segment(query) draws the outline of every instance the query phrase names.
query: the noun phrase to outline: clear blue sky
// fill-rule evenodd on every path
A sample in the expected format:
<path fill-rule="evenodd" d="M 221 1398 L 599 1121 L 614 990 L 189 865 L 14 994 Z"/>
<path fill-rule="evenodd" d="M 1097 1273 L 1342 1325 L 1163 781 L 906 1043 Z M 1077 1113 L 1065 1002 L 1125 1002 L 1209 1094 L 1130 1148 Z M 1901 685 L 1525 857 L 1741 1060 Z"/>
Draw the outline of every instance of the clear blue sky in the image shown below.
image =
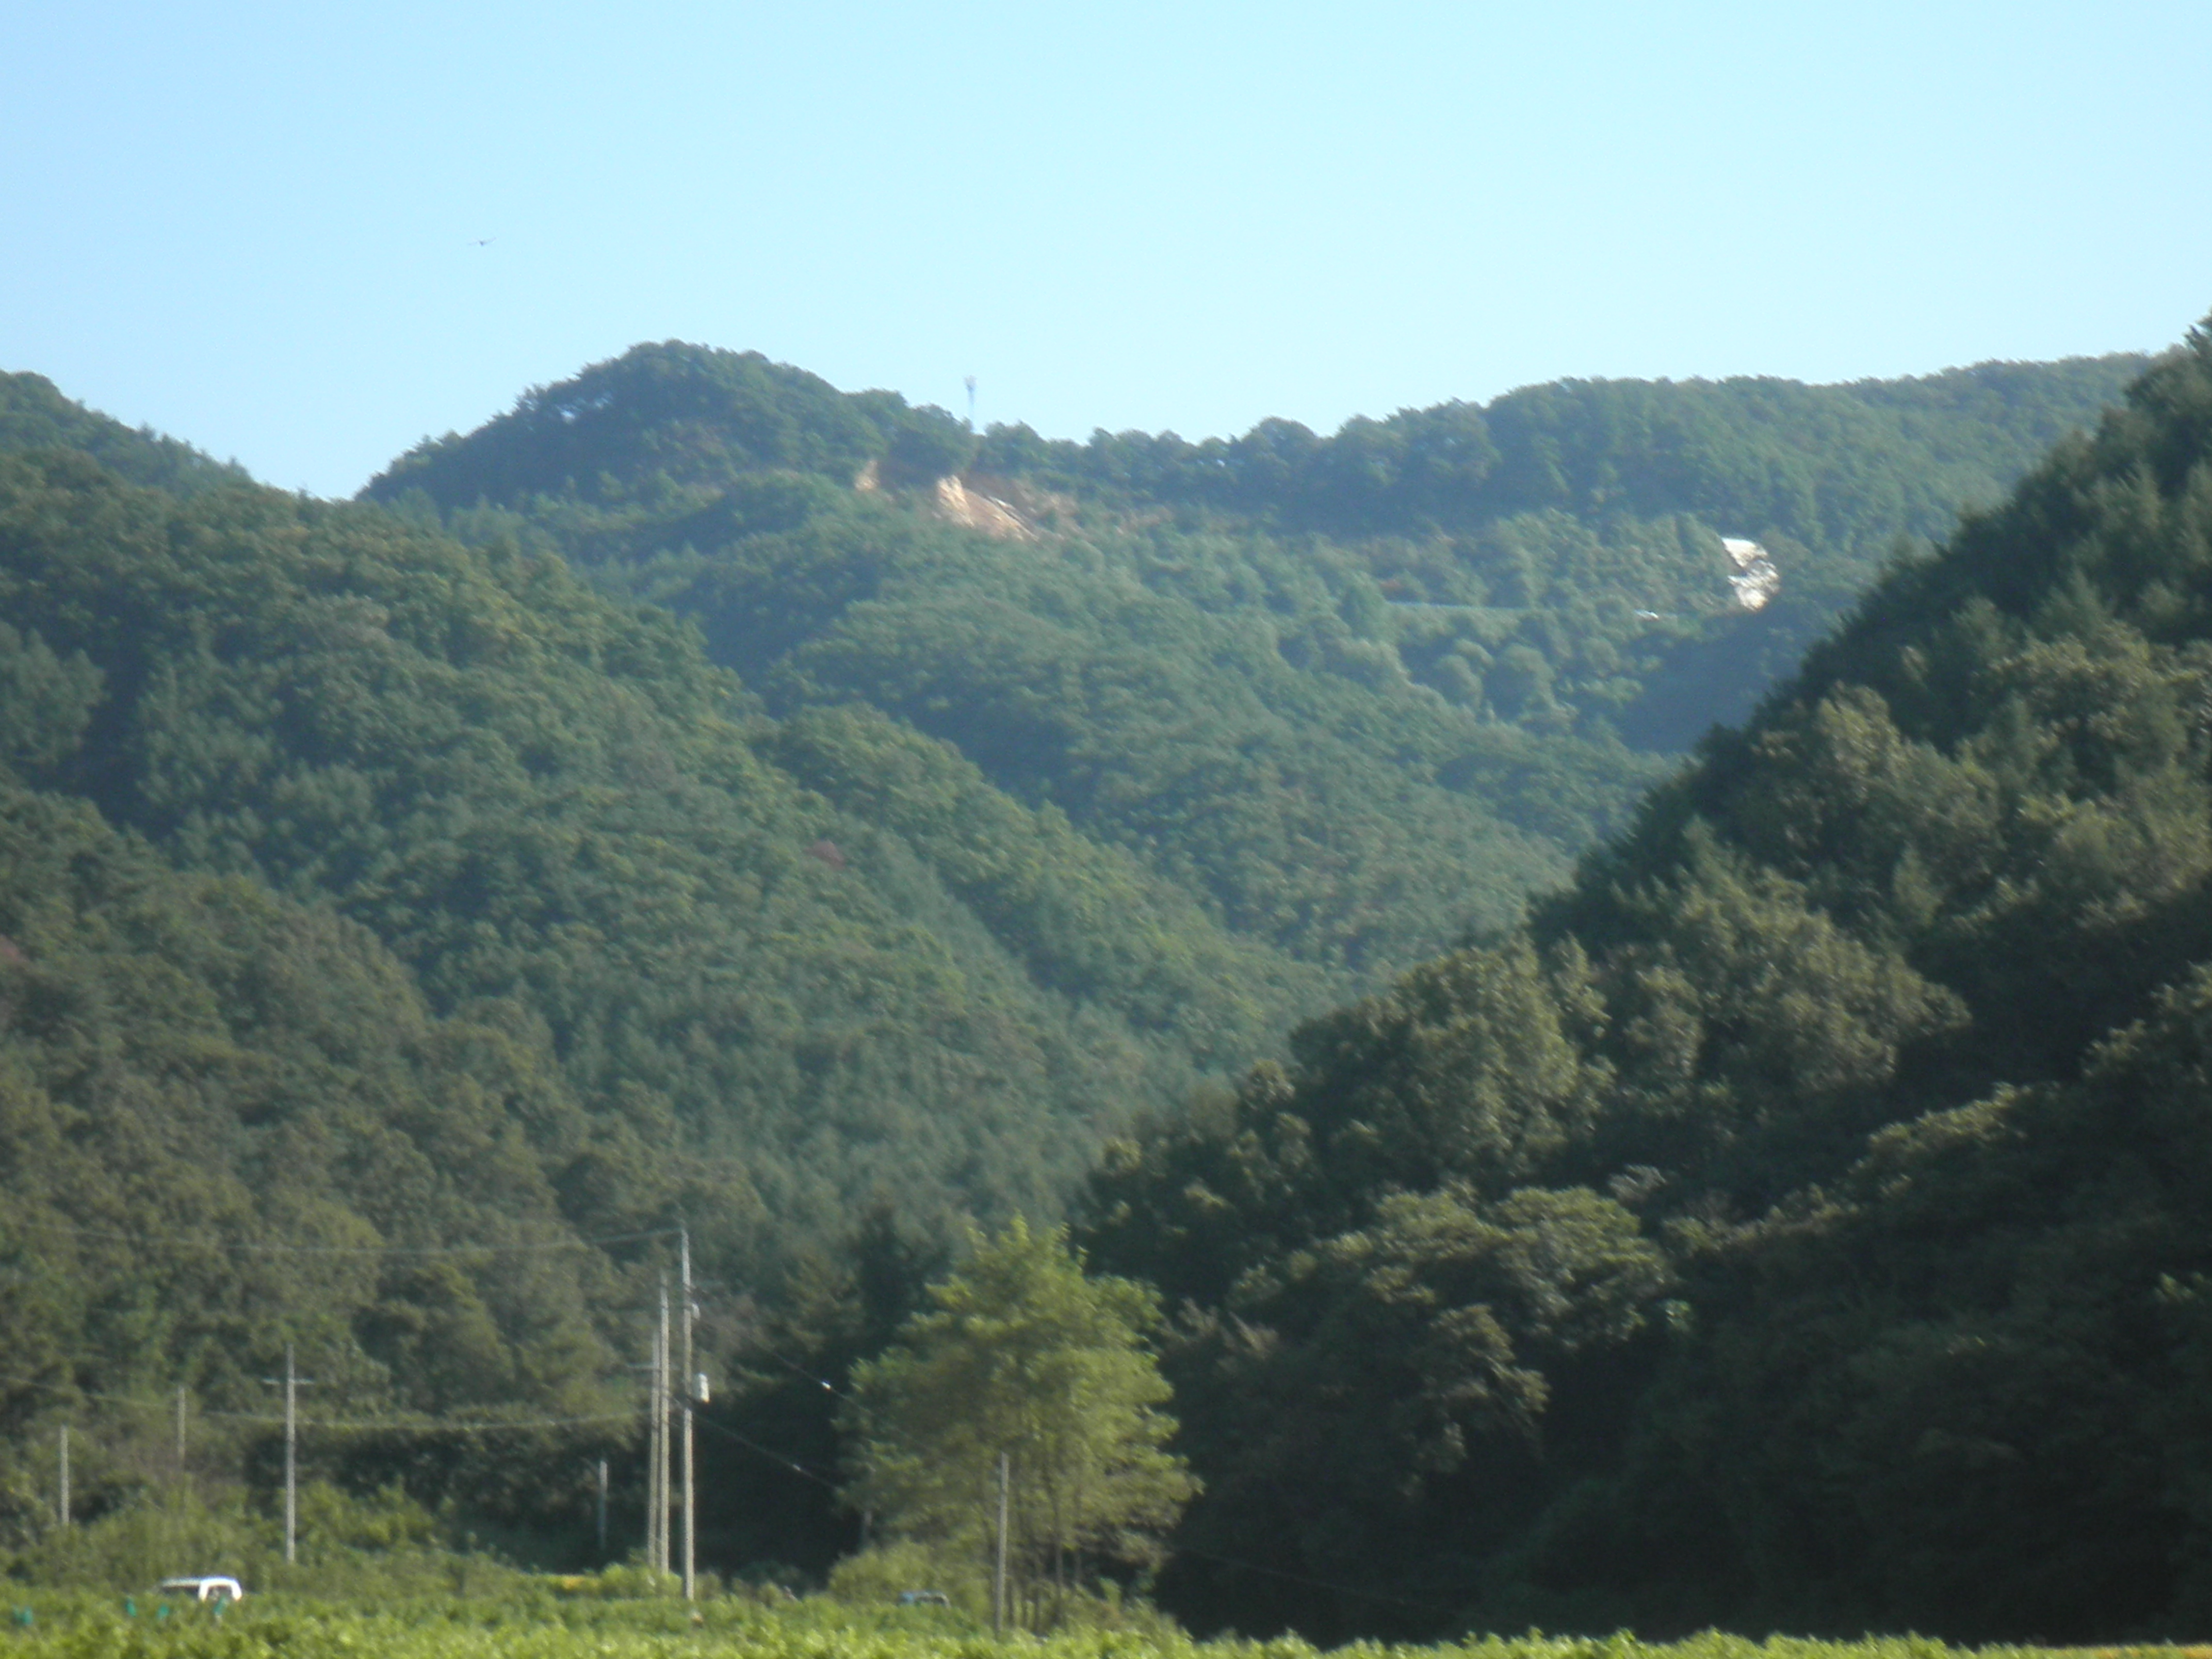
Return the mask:
<path fill-rule="evenodd" d="M 174 433 L 285 486 L 346 494 L 419 436 L 474 425 L 538 385 L 649 337 L 757 349 L 852 388 L 881 386 L 960 410 L 963 374 L 980 380 L 979 416 L 1078 436 L 1097 426 L 1225 434 L 1278 414 L 1316 426 L 1565 375 L 1895 375 L 1972 362 L 2163 346 L 2212 307 L 2212 4 L 1431 4 L 921 5 L 815 3 L 246 4 L 0 2 L 0 368 L 37 370 L 95 407 Z"/>

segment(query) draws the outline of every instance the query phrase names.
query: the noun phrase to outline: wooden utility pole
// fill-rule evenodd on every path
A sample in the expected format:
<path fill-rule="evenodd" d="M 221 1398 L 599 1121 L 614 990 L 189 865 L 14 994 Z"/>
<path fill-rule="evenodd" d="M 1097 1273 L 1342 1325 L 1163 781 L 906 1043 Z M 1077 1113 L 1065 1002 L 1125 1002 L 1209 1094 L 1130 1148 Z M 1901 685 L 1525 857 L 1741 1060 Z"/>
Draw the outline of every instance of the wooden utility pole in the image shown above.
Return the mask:
<path fill-rule="evenodd" d="M 997 1498 L 994 1557 L 993 1580 L 993 1629 L 994 1638 L 1003 1638 L 1006 1620 L 1007 1547 L 1010 1474 L 1010 1455 L 1002 1450 L 997 1460 Z"/>
<path fill-rule="evenodd" d="M 179 1477 L 185 1474 L 186 1461 L 187 1391 L 185 1386 L 180 1383 L 176 1392 L 175 1429 L 177 1465 Z"/>
<path fill-rule="evenodd" d="M 683 1593 L 687 1602 L 696 1599 L 696 1481 L 693 1412 L 697 1401 L 696 1374 L 694 1368 L 694 1306 L 688 1228 L 679 1228 L 682 1308 L 683 1393 L 682 1402 L 683 1553 Z"/>
<path fill-rule="evenodd" d="M 66 1424 L 59 1428 L 58 1443 L 58 1512 L 59 1525 L 64 1531 L 72 1526 L 70 1482 L 70 1431 Z"/>

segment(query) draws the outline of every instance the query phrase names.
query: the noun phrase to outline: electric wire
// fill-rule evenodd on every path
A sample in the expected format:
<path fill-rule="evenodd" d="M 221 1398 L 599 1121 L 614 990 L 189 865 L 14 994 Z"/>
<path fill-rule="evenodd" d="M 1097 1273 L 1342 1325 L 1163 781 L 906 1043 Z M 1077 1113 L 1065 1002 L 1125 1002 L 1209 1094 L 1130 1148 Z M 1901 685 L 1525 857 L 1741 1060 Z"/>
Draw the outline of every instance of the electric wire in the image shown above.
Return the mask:
<path fill-rule="evenodd" d="M 413 1248 L 263 1246 L 171 1238 L 163 1242 L 173 1247 L 237 1250 L 243 1253 L 303 1255 L 434 1255 L 546 1254 L 678 1236 L 681 1229 L 669 1228 L 536 1245 Z M 426 1435 L 512 1431 L 634 1422 L 638 1413 L 635 1411 L 557 1418 L 470 1422 L 298 1418 L 298 1428 L 338 1432 L 404 1432 Z M 1368 1601 L 1449 1615 L 1458 1611 L 1443 1604 L 1328 1581 L 1185 1545 L 1170 1546 L 1172 1553 Z M 694 1424 L 831 1492 L 842 1490 L 836 1480 L 696 1411 Z M 74 1390 L 17 1376 L 0 1379 L 20 1387 L 167 1414 L 174 1404 L 95 1391 Z M 866 1414 L 873 1415 L 858 1397 L 774 1348 L 757 1350 L 787 1370 Z M 146 1246 L 152 1239 L 54 1224 L 15 1222 L 14 1225 Z M 209 1410 L 199 1412 L 200 1418 L 278 1427 L 285 1421 L 281 1415 Z"/>
<path fill-rule="evenodd" d="M 199 1249 L 219 1253 L 280 1255 L 431 1257 L 460 1255 L 519 1255 L 558 1254 L 679 1236 L 683 1229 L 673 1227 L 591 1237 L 521 1244 L 472 1244 L 430 1247 L 384 1246 L 328 1246 L 267 1244 L 178 1236 L 138 1235 L 81 1227 L 64 1223 L 13 1218 L 5 1224 L 9 1230 L 38 1231 L 130 1244 L 140 1249 Z"/>
<path fill-rule="evenodd" d="M 636 1411 L 494 1421 L 448 1421 L 418 1419 L 347 1419 L 301 1416 L 295 1417 L 296 1426 L 337 1431 L 448 1433 L 528 1430 L 634 1421 Z M 103 1391 L 71 1389 L 19 1376 L 3 1376 L 0 1382 L 75 1399 L 91 1401 L 166 1415 L 176 1409 L 173 1400 L 149 1400 Z M 199 1419 L 242 1423 L 274 1427 L 283 1425 L 283 1414 L 227 1411 L 203 1407 L 193 1413 Z"/>
<path fill-rule="evenodd" d="M 818 1376 L 810 1368 L 802 1366 L 773 1349 L 763 1347 L 757 1350 L 799 1376 L 849 1405 L 863 1416 L 872 1419 L 878 1416 L 859 1397 Z"/>
<path fill-rule="evenodd" d="M 788 1470 L 834 1492 L 841 1490 L 836 1482 L 799 1462 L 761 1444 L 709 1419 L 694 1413 L 696 1425 L 727 1438 Z"/>
<path fill-rule="evenodd" d="M 295 1424 L 301 1431 L 436 1434 L 508 1431 L 635 1422 L 637 1413 L 633 1412 L 501 1421 L 445 1422 L 410 1420 L 298 1418 Z M 1450 1615 L 1458 1611 L 1443 1604 L 1338 1583 L 1184 1545 L 1170 1546 L 1173 1553 L 1369 1601 Z M 732 1442 L 787 1471 L 834 1493 L 842 1490 L 836 1480 L 695 1411 L 692 1419 L 698 1427 Z M 173 1408 L 173 1401 L 152 1401 L 100 1391 L 70 1389 L 17 1376 L 0 1376 L 0 1382 L 167 1415 Z M 204 1409 L 196 1414 L 200 1418 L 281 1428 L 285 1419 L 279 1415 Z M 854 1397 L 771 1349 L 770 1356 L 799 1376 L 842 1399 Z"/>

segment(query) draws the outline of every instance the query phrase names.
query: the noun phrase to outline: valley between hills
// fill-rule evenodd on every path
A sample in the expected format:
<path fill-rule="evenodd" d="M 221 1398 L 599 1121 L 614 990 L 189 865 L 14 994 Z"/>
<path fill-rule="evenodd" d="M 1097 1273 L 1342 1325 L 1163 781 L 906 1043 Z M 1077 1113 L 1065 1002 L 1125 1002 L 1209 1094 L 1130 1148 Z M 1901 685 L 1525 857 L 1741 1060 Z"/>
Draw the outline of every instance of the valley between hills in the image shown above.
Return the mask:
<path fill-rule="evenodd" d="M 823 1579 L 865 1541 L 840 1485 L 867 1435 L 838 1404 L 975 1250 L 1024 1217 L 1140 1302 L 1193 1487 L 1154 1547 L 1074 1560 L 1197 1629 L 1418 1638 L 1486 1628 L 1915 1630 L 1974 1641 L 2163 1631 L 2212 1601 L 2205 1047 L 2212 901 L 2212 345 L 2201 330 L 2171 351 L 1855 383 L 1568 381 L 1313 431 L 1278 421 L 1226 440 L 1126 432 L 1072 443 L 828 383 L 755 354 L 649 343 L 397 458 L 351 501 L 276 491 L 169 437 L 125 428 L 28 372 L 0 380 L 0 1558 L 40 1573 L 59 1560 L 40 1486 L 58 1425 L 84 1425 L 83 1513 L 118 1528 L 153 1502 L 165 1425 L 140 1408 L 181 1387 L 211 1415 L 203 1478 L 242 1528 L 271 1488 L 260 1381 L 293 1346 L 364 1431 L 312 1452 L 335 1531 L 374 1540 L 378 1504 L 546 1564 L 589 1556 L 591 1460 L 617 1461 L 618 1511 L 639 1513 L 632 1363 L 678 1223 L 699 1267 L 701 1350 L 718 1375 L 700 1547 L 715 1566 Z M 514 1442 L 443 1430 L 495 1417 L 536 1425 Z"/>

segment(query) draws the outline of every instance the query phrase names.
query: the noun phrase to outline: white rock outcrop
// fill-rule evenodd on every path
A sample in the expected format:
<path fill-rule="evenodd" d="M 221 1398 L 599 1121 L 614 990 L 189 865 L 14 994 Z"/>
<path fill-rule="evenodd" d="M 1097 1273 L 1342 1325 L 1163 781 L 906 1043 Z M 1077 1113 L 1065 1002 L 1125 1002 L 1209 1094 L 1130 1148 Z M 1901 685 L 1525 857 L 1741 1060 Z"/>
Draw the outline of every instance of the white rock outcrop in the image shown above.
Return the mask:
<path fill-rule="evenodd" d="M 933 492 L 938 514 L 957 524 L 1001 539 L 1036 541 L 1036 532 L 1008 502 L 980 491 L 968 489 L 958 477 L 948 476 L 938 480 Z"/>
<path fill-rule="evenodd" d="M 1728 576 L 1738 607 L 1747 611 L 1764 608 L 1781 589 L 1781 576 L 1768 551 L 1758 542 L 1741 538 L 1722 537 L 1722 547 L 1731 565 Z"/>

